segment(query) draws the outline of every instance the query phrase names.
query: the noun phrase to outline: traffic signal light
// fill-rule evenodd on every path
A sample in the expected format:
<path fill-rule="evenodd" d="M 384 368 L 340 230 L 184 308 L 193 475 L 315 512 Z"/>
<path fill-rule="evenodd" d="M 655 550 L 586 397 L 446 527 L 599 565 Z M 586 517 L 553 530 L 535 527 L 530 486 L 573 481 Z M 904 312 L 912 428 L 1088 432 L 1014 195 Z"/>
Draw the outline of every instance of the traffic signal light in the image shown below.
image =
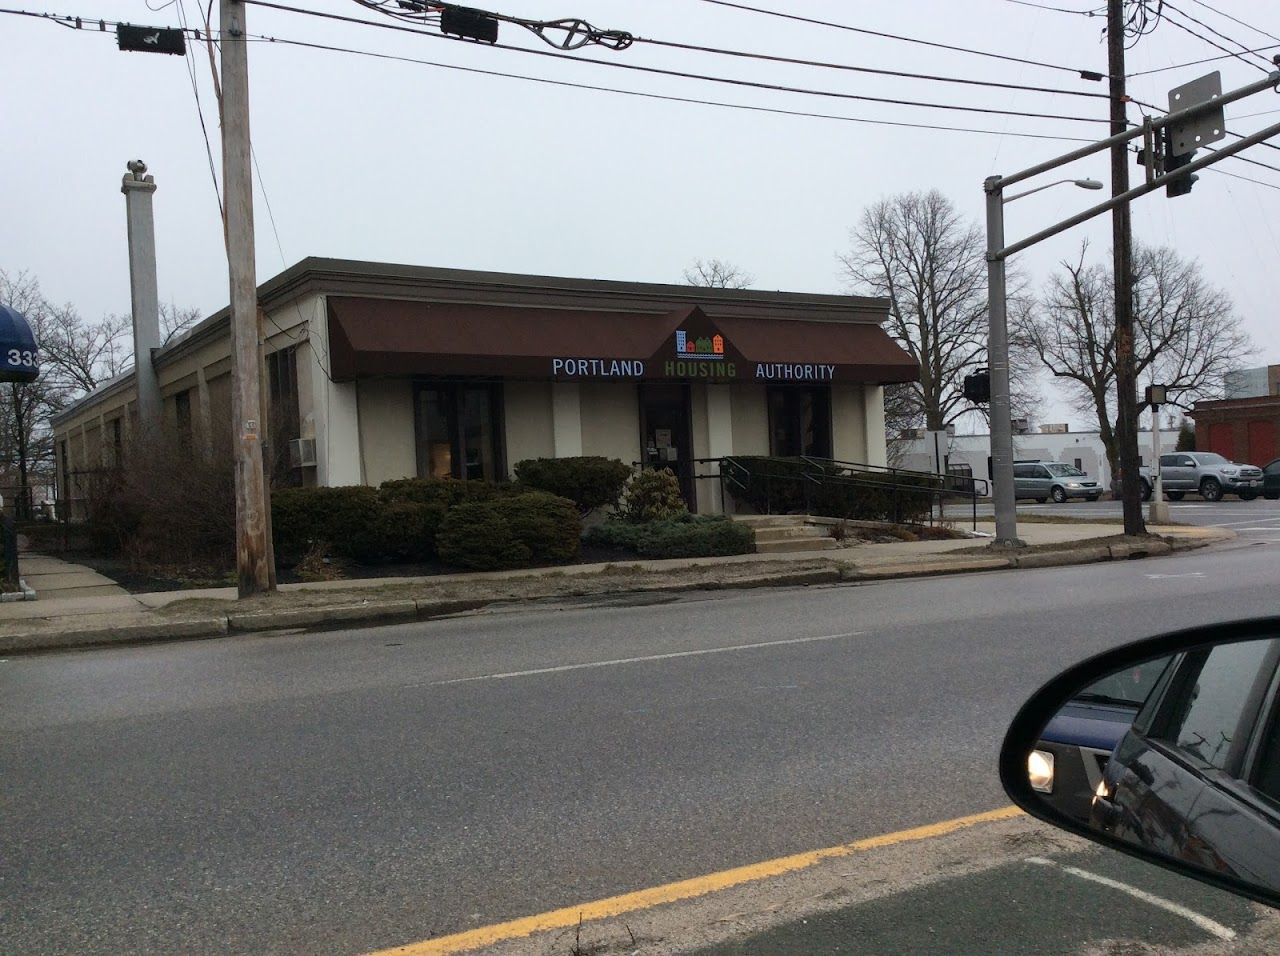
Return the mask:
<path fill-rule="evenodd" d="M 965 399 L 974 404 L 984 404 L 990 402 L 990 380 L 988 368 L 979 368 L 972 374 L 965 376 L 963 383 L 963 394 Z"/>
<path fill-rule="evenodd" d="M 1172 155 L 1173 145 L 1170 129 L 1166 126 L 1163 131 L 1164 173 L 1169 174 L 1191 163 L 1197 151 L 1193 149 L 1179 156 Z M 1192 174 L 1166 184 L 1166 193 L 1169 198 L 1186 195 L 1190 193 L 1194 184 L 1198 179 L 1198 175 Z"/>

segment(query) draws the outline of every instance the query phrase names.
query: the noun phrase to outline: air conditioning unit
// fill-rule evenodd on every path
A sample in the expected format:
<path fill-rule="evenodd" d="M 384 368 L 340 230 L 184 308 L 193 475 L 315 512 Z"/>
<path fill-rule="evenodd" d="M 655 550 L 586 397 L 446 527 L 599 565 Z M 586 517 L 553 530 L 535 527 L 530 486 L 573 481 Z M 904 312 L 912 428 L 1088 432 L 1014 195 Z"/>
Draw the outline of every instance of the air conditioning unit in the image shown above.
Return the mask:
<path fill-rule="evenodd" d="M 316 467 L 316 442 L 314 438 L 300 438 L 289 441 L 288 448 L 290 467 L 297 468 Z"/>

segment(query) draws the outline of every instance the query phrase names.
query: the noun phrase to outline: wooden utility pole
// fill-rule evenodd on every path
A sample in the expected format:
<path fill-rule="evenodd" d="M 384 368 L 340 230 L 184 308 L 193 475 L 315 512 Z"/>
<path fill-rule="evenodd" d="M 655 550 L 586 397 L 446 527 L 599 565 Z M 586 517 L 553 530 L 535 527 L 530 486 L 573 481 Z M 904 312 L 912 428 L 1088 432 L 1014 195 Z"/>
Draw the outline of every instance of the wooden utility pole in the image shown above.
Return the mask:
<path fill-rule="evenodd" d="M 263 465 L 260 366 L 260 333 L 257 305 L 253 218 L 245 6 L 242 0 L 220 0 L 221 66 L 221 109 L 224 203 L 230 288 L 230 313 L 232 356 L 232 420 L 237 514 L 236 523 L 238 594 L 242 599 L 274 588 L 266 479 Z"/>
<path fill-rule="evenodd" d="M 1113 209 L 1113 243 L 1115 306 L 1115 348 L 1117 400 L 1117 433 L 1125 535 L 1139 535 L 1147 533 L 1142 513 L 1137 436 L 1137 379 L 1134 349 L 1133 276 L 1130 205 L 1122 202 Z M 1108 0 L 1107 29 L 1111 135 L 1127 132 L 1126 104 L 1124 0 Z M 1120 141 L 1111 147 L 1111 177 L 1113 198 L 1129 190 L 1129 156 L 1127 144 Z"/>

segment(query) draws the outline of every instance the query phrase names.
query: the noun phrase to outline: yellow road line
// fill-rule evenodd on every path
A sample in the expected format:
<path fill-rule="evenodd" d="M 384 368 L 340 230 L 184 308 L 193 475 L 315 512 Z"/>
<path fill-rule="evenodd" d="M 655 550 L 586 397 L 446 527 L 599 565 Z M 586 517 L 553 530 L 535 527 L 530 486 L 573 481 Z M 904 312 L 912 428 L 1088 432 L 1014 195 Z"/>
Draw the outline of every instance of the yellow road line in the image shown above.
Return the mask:
<path fill-rule="evenodd" d="M 735 886 L 805 869 L 822 861 L 898 844 L 934 838 L 979 824 L 1013 818 L 1023 812 L 1012 805 L 998 809 L 872 837 L 839 846 L 809 851 L 547 912 L 376 952 L 367 956 L 437 956 L 465 952 L 549 930 L 564 928 L 704 895 Z"/>

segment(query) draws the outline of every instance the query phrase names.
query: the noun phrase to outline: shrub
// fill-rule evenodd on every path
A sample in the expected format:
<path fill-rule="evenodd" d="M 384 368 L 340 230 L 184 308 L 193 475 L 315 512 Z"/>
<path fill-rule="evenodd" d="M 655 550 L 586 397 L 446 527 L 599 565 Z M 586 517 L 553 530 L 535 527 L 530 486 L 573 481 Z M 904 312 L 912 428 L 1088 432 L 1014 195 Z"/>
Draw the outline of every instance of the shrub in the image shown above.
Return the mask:
<path fill-rule="evenodd" d="M 542 492 L 530 492 L 486 501 L 459 504 L 447 512 L 437 537 L 437 549 L 441 560 L 450 565 L 476 570 L 489 570 L 570 561 L 578 556 L 581 539 L 581 519 L 572 501 Z"/>
<path fill-rule="evenodd" d="M 81 478 L 77 485 L 83 491 L 90 542 L 99 553 L 125 558 L 134 569 L 181 569 L 222 570 L 235 565 L 235 513 L 234 476 L 230 455 L 231 429 L 215 423 L 209 438 L 211 456 L 192 446 L 191 436 L 171 428 L 136 429 L 119 451 L 117 464 Z"/>
<path fill-rule="evenodd" d="M 462 503 L 449 510 L 440 528 L 437 540 L 437 549 L 441 560 L 450 565 L 471 570 L 494 570 L 518 567 L 529 562 L 531 555 L 529 548 L 517 538 L 505 516 L 490 502 Z"/>
<path fill-rule="evenodd" d="M 630 467 L 619 460 L 596 456 L 563 458 L 543 458 L 521 461 L 515 467 L 516 479 L 521 485 L 572 500 L 583 517 L 599 508 L 616 506 L 631 473 Z"/>
<path fill-rule="evenodd" d="M 278 561 L 288 564 L 296 563 L 318 542 L 328 542 L 335 553 L 361 563 L 374 563 L 385 556 L 387 548 L 382 538 L 381 510 L 378 489 L 364 486 L 283 488 L 272 495 L 272 531 Z"/>
<path fill-rule="evenodd" d="M 513 492 L 512 486 L 479 480 L 471 480 L 427 478 L 404 478 L 386 481 L 379 488 L 380 495 L 385 502 L 408 502 L 440 506 L 444 509 L 466 502 L 485 501 Z"/>
<path fill-rule="evenodd" d="M 678 480 L 674 474 L 664 469 L 645 470 L 632 478 L 625 491 L 622 513 L 627 520 L 635 522 L 645 522 L 669 519 L 687 513 L 687 507 L 682 496 Z"/>
<path fill-rule="evenodd" d="M 587 529 L 583 541 L 592 546 L 614 550 L 637 551 L 640 538 L 646 531 L 647 525 L 619 519 L 611 519 Z"/>
<path fill-rule="evenodd" d="M 688 515 L 683 518 L 656 522 L 648 526 L 638 542 L 638 553 L 644 558 L 679 558 L 720 556 L 750 553 L 754 551 L 754 534 L 749 527 L 722 516 L 698 516 Z"/>
<path fill-rule="evenodd" d="M 580 512 L 574 501 L 543 492 L 528 492 L 493 501 L 491 505 L 507 522 L 513 534 L 528 550 L 533 563 L 559 563 L 575 560 L 580 552 L 582 530 Z"/>
<path fill-rule="evenodd" d="M 387 560 L 417 562 L 428 561 L 435 557 L 438 530 L 447 512 L 444 506 L 410 501 L 381 502 L 375 529 L 383 555 Z"/>

